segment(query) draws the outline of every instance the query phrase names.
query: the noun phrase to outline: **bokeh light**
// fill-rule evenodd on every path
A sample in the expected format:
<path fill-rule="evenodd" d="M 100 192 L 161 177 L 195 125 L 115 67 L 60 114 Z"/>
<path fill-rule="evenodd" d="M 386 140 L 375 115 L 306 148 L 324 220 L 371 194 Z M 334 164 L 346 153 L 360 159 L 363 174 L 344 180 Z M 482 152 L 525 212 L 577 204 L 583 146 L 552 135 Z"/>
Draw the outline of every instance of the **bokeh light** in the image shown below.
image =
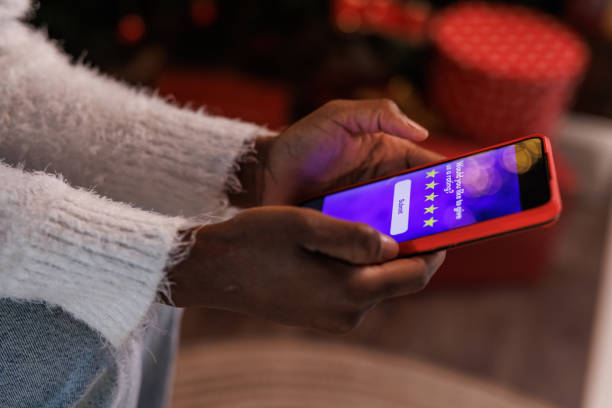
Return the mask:
<path fill-rule="evenodd" d="M 122 43 L 132 45 L 141 41 L 146 32 L 146 25 L 142 17 L 137 14 L 126 14 L 119 21 L 117 31 L 118 38 Z"/>
<path fill-rule="evenodd" d="M 207 27 L 214 23 L 218 16 L 218 11 L 217 6 L 215 2 L 211 0 L 193 0 L 190 5 L 190 16 L 192 21 L 196 26 L 203 27 Z"/>
<path fill-rule="evenodd" d="M 479 197 L 485 195 L 490 195 L 496 193 L 501 187 L 503 179 L 495 168 L 495 160 L 493 157 L 479 156 L 477 160 L 471 159 L 467 159 L 464 171 L 463 185 L 466 195 L 470 197 Z"/>

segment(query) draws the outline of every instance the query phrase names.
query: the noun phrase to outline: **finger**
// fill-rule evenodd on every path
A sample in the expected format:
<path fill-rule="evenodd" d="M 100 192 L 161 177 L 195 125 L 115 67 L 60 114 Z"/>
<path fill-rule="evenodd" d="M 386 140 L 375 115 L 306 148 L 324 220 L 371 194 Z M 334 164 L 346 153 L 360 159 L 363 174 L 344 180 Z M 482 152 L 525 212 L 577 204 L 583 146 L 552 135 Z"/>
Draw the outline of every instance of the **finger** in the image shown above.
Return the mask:
<path fill-rule="evenodd" d="M 374 100 L 342 101 L 334 101 L 326 105 L 326 109 L 330 110 L 336 124 L 341 126 L 351 134 L 384 132 L 391 135 L 415 141 L 424 141 L 428 136 L 428 131 L 417 123 L 405 116 L 394 102 L 388 99 L 378 99 Z"/>
<path fill-rule="evenodd" d="M 444 159 L 444 156 L 438 153 L 424 148 L 415 144 L 411 144 L 406 150 L 405 159 L 405 164 L 408 168 L 436 162 Z"/>
<path fill-rule="evenodd" d="M 385 298 L 404 295 L 422 290 L 427 284 L 431 278 L 441 265 L 445 259 L 446 251 L 440 251 L 435 253 L 426 255 L 394 260 L 380 265 L 375 265 L 361 268 L 351 279 L 351 284 L 358 291 L 368 293 L 372 300 L 379 300 Z"/>
<path fill-rule="evenodd" d="M 399 250 L 397 242 L 390 237 L 365 224 L 346 221 L 327 216 L 316 211 L 304 211 L 301 239 L 302 247 L 311 252 L 319 252 L 331 257 L 337 258 L 356 265 L 362 265 L 380 263 L 397 257 Z"/>

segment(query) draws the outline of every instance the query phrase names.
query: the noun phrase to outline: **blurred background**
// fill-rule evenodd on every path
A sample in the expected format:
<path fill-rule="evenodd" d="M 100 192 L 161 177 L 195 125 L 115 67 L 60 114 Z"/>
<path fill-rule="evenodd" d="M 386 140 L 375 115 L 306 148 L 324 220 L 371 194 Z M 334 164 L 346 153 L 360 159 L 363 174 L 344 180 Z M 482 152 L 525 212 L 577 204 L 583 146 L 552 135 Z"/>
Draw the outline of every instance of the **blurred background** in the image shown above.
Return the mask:
<path fill-rule="evenodd" d="M 599 407 L 610 406 L 607 384 L 612 383 L 612 366 L 606 349 L 612 348 L 612 309 L 607 274 L 612 272 L 609 214 L 612 173 L 612 0 L 471 2 L 410 0 L 166 0 L 42 1 L 31 22 L 46 29 L 72 57 L 126 82 L 155 89 L 175 102 L 280 129 L 333 98 L 392 98 L 406 114 L 432 130 L 427 146 L 449 156 L 535 132 L 550 134 L 554 144 L 565 210 L 557 225 L 449 251 L 447 260 L 428 289 L 416 296 L 386 302 L 371 312 L 357 330 L 343 337 L 274 325 L 257 319 L 214 310 L 188 310 L 184 320 L 173 407 Z"/>

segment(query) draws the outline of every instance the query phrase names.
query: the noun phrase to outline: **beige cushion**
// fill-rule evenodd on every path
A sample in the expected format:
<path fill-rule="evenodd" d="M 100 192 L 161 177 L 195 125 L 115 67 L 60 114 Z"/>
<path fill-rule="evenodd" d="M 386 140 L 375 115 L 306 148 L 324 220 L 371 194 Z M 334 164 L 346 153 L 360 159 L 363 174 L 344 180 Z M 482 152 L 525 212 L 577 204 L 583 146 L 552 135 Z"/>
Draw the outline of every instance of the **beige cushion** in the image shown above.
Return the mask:
<path fill-rule="evenodd" d="M 422 362 L 353 346 L 301 340 L 282 340 L 239 340 L 197 344 L 183 347 L 179 356 L 173 404 L 173 408 L 202 407 L 251 407 L 366 408 L 419 407 L 428 408 L 468 408 L 543 408 L 552 406 L 519 395 L 501 387 Z"/>

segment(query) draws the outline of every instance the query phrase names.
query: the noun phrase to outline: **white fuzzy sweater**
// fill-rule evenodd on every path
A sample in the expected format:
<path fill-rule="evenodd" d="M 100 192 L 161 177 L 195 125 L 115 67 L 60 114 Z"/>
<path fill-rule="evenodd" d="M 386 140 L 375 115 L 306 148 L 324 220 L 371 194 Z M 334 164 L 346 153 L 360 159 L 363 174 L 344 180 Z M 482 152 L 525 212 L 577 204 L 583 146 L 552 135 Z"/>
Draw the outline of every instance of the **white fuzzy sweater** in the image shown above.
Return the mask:
<path fill-rule="evenodd" d="M 175 107 L 145 91 L 131 89 L 86 67 L 73 64 L 42 34 L 18 21 L 29 8 L 29 0 L 0 0 L 0 161 L 0 222 L 0 297 L 31 301 L 42 301 L 59 306 L 98 331 L 114 346 L 120 345 L 141 322 L 163 285 L 165 268 L 184 250 L 177 239 L 177 232 L 186 222 L 185 217 L 221 209 L 226 203 L 224 192 L 236 160 L 248 147 L 248 141 L 268 131 L 257 126 Z M 119 201 L 157 212 L 145 211 Z M 97 196 L 91 189 L 109 198 Z"/>

